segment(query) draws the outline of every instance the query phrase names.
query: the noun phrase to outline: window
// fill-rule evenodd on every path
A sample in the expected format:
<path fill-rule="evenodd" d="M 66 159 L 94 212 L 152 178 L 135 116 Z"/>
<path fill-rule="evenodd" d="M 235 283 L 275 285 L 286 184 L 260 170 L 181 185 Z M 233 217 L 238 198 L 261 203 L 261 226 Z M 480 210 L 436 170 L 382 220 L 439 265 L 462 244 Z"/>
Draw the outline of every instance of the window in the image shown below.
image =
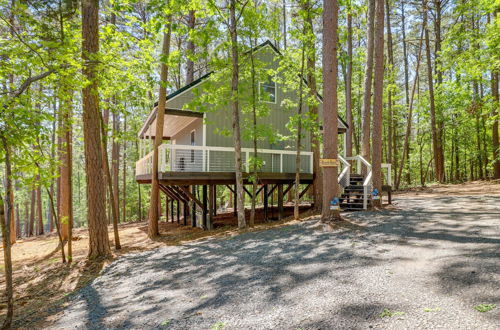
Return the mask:
<path fill-rule="evenodd" d="M 190 136 L 190 140 L 191 146 L 195 146 L 195 130 L 192 130 Z M 195 159 L 193 158 L 195 158 L 195 154 L 194 150 L 191 150 L 191 163 L 194 163 Z"/>
<path fill-rule="evenodd" d="M 269 76 L 267 81 L 259 83 L 259 92 L 260 100 L 263 101 L 272 103 L 276 103 L 276 84 L 273 80 L 271 76 Z"/>

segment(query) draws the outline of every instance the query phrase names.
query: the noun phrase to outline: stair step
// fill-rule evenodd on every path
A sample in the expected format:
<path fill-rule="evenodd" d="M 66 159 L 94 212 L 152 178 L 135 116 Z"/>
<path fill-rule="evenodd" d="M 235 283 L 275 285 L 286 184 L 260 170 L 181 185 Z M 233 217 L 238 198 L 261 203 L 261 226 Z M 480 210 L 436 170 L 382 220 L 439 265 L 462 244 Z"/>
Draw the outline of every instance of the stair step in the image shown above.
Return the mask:
<path fill-rule="evenodd" d="M 354 185 L 350 185 L 345 188 L 346 191 L 355 191 L 353 190 L 360 191 L 358 190 L 363 191 L 364 189 L 364 187 L 362 185 L 358 186 Z"/>
<path fill-rule="evenodd" d="M 349 177 L 354 178 L 361 178 L 365 177 L 361 174 L 353 174 L 355 173 L 349 175 L 351 176 Z"/>

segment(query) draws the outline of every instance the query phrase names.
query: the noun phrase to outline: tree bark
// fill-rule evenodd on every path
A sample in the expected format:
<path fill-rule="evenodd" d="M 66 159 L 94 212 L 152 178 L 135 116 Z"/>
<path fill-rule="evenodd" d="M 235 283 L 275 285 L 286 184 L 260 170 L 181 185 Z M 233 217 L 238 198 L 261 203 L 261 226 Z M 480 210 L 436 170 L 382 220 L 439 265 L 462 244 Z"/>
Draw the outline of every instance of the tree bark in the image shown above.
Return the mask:
<path fill-rule="evenodd" d="M 345 153 L 347 157 L 352 157 L 353 137 L 353 129 L 354 131 L 352 108 L 352 67 L 353 69 L 352 61 L 353 57 L 352 30 L 352 18 L 351 11 L 352 9 L 349 1 L 347 17 L 347 57 L 346 80 L 345 84 L 346 86 L 345 94 L 346 100 L 346 120 L 349 127 L 348 128 L 346 133 L 346 148 Z"/>
<path fill-rule="evenodd" d="M 85 164 L 87 183 L 87 217 L 89 232 L 89 258 L 109 257 L 110 253 L 109 241 L 106 217 L 105 194 L 105 184 L 102 169 L 102 147 L 101 143 L 99 99 L 97 76 L 97 57 L 99 50 L 99 22 L 98 18 L 99 0 L 82 0 L 82 57 L 84 62 L 83 71 L 84 77 L 90 82 L 82 89 L 83 113 L 83 123 Z"/>
<path fill-rule="evenodd" d="M 5 270 L 4 268 L 6 286 L 5 293 L 7 301 L 7 311 L 6 316 L 1 329 L 10 329 L 13 315 L 14 302 L 13 299 L 13 288 L 12 265 L 10 233 L 10 229 L 12 220 L 11 213 L 13 206 L 9 197 L 11 195 L 12 185 L 11 160 L 10 159 L 10 148 L 5 137 L 1 134 L 2 144 L 5 154 L 5 176 L 6 178 L 5 193 L 6 208 L 5 209 L 3 195 L 0 193 L 0 226 L 2 231 L 4 260 Z"/>
<path fill-rule="evenodd" d="M 413 109 L 413 102 L 416 89 L 419 78 L 419 73 L 422 49 L 424 31 L 427 20 L 427 11 L 424 11 L 423 14 L 422 24 L 422 28 L 419 41 L 419 45 L 417 58 L 415 72 L 416 74 L 412 88 L 411 95 L 411 99 L 409 100 L 406 130 L 401 160 L 396 178 L 395 189 L 399 189 L 400 184 L 402 175 L 403 168 L 405 164 L 406 157 L 409 157 L 409 143 L 411 132 Z"/>
<path fill-rule="evenodd" d="M 120 145 L 117 139 L 117 136 L 120 130 L 120 117 L 118 112 L 114 111 L 112 115 L 113 119 L 112 150 L 111 154 L 112 163 L 111 167 L 113 188 L 113 201 L 115 205 L 117 222 L 120 223 L 120 207 L 119 198 L 120 194 L 119 189 L 119 180 L 120 158 Z M 115 106 L 115 98 L 113 98 L 113 103 Z"/>
<path fill-rule="evenodd" d="M 298 116 L 297 128 L 296 145 L 296 159 L 295 163 L 296 167 L 295 172 L 295 185 L 294 190 L 295 194 L 294 199 L 294 219 L 297 220 L 300 218 L 300 211 L 299 207 L 300 201 L 300 180 L 301 158 L 301 152 L 302 122 L 303 91 L 303 82 L 305 62 L 305 53 L 306 45 L 303 41 L 301 55 L 301 67 L 299 77 L 299 101 L 297 114 Z M 307 22 L 304 26 L 304 35 L 306 35 L 307 27 L 306 28 Z"/>
<path fill-rule="evenodd" d="M 375 6 L 376 0 L 368 0 L 368 19 L 367 42 L 367 51 L 364 78 L 364 87 L 362 111 L 362 132 L 361 141 L 362 146 L 361 155 L 368 161 L 370 161 L 370 148 L 371 102 L 373 70 L 374 60 L 373 61 L 374 51 L 374 36 Z"/>
<path fill-rule="evenodd" d="M 338 155 L 337 147 L 338 141 L 338 109 L 337 86 L 338 58 L 337 60 L 338 24 L 339 6 L 337 0 L 325 0 L 323 14 L 323 81 L 324 99 L 323 103 L 324 123 L 324 158 L 329 159 L 337 159 Z M 338 169 L 335 165 L 334 167 L 323 167 L 323 196 L 322 221 L 340 220 L 340 215 L 339 210 L 332 210 L 329 203 L 338 196 Z"/>
<path fill-rule="evenodd" d="M 235 153 L 235 169 L 237 201 L 238 227 L 242 229 L 246 227 L 245 210 L 245 204 L 242 173 L 241 146 L 240 118 L 239 99 L 239 67 L 237 31 L 236 4 L 236 0 L 230 0 L 230 21 L 229 28 L 231 43 L 231 58 L 232 62 L 231 79 L 231 97 L 232 119 L 232 124 Z"/>
<path fill-rule="evenodd" d="M 193 39 L 190 34 L 194 32 L 196 20 L 195 11 L 191 9 L 188 14 L 188 32 L 187 51 L 186 74 L 186 84 L 190 84 L 194 79 L 194 63 L 193 59 L 195 52 L 195 45 Z"/>
<path fill-rule="evenodd" d="M 36 201 L 37 199 L 36 206 L 36 210 L 37 218 L 36 216 L 37 224 L 37 235 L 43 235 L 44 231 L 43 224 L 43 215 L 42 200 L 40 176 L 39 174 L 37 177 L 37 185 L 38 183 L 36 190 Z"/>
<path fill-rule="evenodd" d="M 493 110 L 492 117 L 495 118 L 493 122 L 492 129 L 492 134 L 493 156 L 493 179 L 500 179 L 500 155 L 499 130 L 498 109 L 500 105 L 499 92 L 499 76 L 498 72 L 493 71 L 491 74 L 492 78 L 491 79 L 493 99 L 495 103 Z"/>
<path fill-rule="evenodd" d="M 444 178 L 443 168 L 441 167 L 443 155 L 442 156 L 440 140 L 438 134 L 438 129 L 437 124 L 434 91 L 433 73 L 432 66 L 432 62 L 430 50 L 430 43 L 429 32 L 426 23 L 425 33 L 424 31 L 426 48 L 427 68 L 427 72 L 429 95 L 430 108 L 431 120 L 432 144 L 434 157 L 435 171 L 437 181 L 443 182 Z M 423 10 L 426 11 L 428 10 L 427 4 L 427 0 L 423 0 Z"/>
<path fill-rule="evenodd" d="M 383 100 L 384 78 L 384 0 L 376 0 L 375 29 L 374 70 L 374 88 L 373 111 L 373 130 L 372 141 L 373 145 L 372 150 L 372 178 L 373 188 L 378 190 L 380 195 L 382 191 L 382 173 L 381 169 L 382 157 L 382 122 Z M 373 199 L 373 207 L 381 207 L 381 199 Z"/>
<path fill-rule="evenodd" d="M 150 203 L 148 227 L 148 236 L 151 238 L 157 237 L 159 234 L 158 222 L 159 218 L 158 206 L 160 203 L 158 173 L 159 175 L 159 148 L 163 141 L 163 131 L 166 102 L 166 88 L 168 81 L 168 66 L 165 62 L 168 58 L 170 54 L 171 30 L 171 16 L 167 16 L 166 30 L 163 34 L 162 59 L 160 77 L 161 81 L 159 91 L 159 97 L 157 109 L 156 124 L 156 133 L 154 141 L 153 157 L 152 182 Z"/>

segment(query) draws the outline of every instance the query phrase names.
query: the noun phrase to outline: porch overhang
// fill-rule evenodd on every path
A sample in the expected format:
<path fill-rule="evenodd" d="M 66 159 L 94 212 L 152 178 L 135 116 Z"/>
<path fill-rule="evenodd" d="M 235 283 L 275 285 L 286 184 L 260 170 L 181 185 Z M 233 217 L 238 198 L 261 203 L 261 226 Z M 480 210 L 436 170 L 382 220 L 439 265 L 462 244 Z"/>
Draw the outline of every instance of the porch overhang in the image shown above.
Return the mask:
<path fill-rule="evenodd" d="M 168 140 L 179 131 L 196 120 L 203 117 L 203 113 L 194 111 L 168 108 L 165 111 L 165 116 L 163 128 L 163 140 Z M 139 139 L 154 139 L 156 135 L 156 123 L 157 107 L 155 107 L 146 120 L 138 135 Z"/>

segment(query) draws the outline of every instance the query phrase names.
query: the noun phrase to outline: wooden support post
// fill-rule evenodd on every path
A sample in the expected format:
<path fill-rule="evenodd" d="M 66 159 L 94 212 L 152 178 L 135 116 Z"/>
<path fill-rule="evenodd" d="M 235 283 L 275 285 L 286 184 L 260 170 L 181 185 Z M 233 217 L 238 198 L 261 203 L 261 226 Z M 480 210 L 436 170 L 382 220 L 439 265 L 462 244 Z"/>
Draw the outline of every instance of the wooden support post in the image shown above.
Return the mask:
<path fill-rule="evenodd" d="M 213 185 L 213 213 L 215 217 L 217 214 L 217 185 Z"/>
<path fill-rule="evenodd" d="M 208 216 L 209 221 L 208 222 L 207 227 L 209 230 L 213 229 L 213 221 L 215 213 L 214 206 L 215 206 L 214 195 L 215 190 L 215 186 L 211 184 L 210 186 L 209 184 L 209 199 L 208 197 L 209 202 L 208 206 L 208 210 L 209 218 Z"/>
<path fill-rule="evenodd" d="M 184 206 L 183 211 L 183 222 L 184 226 L 187 226 L 187 219 L 189 212 L 189 207 L 188 202 L 184 202 L 183 205 Z"/>
<path fill-rule="evenodd" d="M 174 199 L 171 199 L 170 204 L 171 217 L 171 221 L 174 222 Z"/>
<path fill-rule="evenodd" d="M 284 196 L 283 191 L 283 184 L 279 184 L 278 187 L 278 220 L 282 220 L 284 216 L 283 201 Z"/>
<path fill-rule="evenodd" d="M 268 186 L 269 185 L 265 184 L 263 190 L 263 199 L 264 217 L 264 221 L 268 221 Z"/>
<path fill-rule="evenodd" d="M 197 222 L 196 215 L 196 204 L 194 201 L 192 204 L 192 212 L 191 216 L 192 218 L 191 223 L 192 227 L 196 227 L 197 225 L 196 220 Z M 192 188 L 192 194 L 195 198 L 196 196 L 196 191 L 197 189 L 195 185 L 193 185 Z"/>
<path fill-rule="evenodd" d="M 170 202 L 168 198 L 169 197 L 166 197 L 165 210 L 166 211 L 165 214 L 165 222 L 168 222 L 169 214 L 169 202 Z"/>
<path fill-rule="evenodd" d="M 237 213 L 237 195 L 236 191 L 237 193 L 236 185 L 234 185 L 233 196 L 234 200 L 233 204 L 234 204 L 233 214 L 236 218 L 238 214 Z"/>
<path fill-rule="evenodd" d="M 202 214 L 202 225 L 205 230 L 207 229 L 207 190 L 207 186 L 205 185 L 203 185 L 202 192 L 203 207 Z"/>
<path fill-rule="evenodd" d="M 180 221 L 180 200 L 177 200 L 176 207 L 177 205 L 177 222 L 179 225 Z"/>

